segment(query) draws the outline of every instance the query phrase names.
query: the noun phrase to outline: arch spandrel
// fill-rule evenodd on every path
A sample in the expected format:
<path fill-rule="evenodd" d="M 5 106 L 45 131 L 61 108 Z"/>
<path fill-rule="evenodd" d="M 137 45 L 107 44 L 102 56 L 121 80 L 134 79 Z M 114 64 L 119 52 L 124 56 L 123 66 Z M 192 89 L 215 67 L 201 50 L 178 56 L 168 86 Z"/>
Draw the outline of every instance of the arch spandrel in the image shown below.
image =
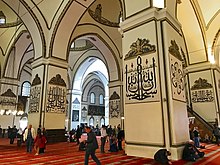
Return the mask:
<path fill-rule="evenodd" d="M 87 9 L 87 7 L 91 5 L 94 1 L 92 0 L 88 1 L 86 1 L 82 3 L 77 1 L 73 1 L 65 12 L 63 16 L 61 21 L 59 22 L 58 23 L 54 30 L 51 42 L 50 43 L 50 56 L 52 56 L 61 59 L 66 60 L 67 50 L 69 42 L 69 40 L 71 37 L 73 31 L 84 13 Z M 65 32 L 65 33 L 62 32 L 66 31 Z"/>
<path fill-rule="evenodd" d="M 26 2 L 22 0 L 21 1 L 7 0 L 2 0 L 7 6 L 17 14 L 22 21 L 29 32 L 32 38 L 35 49 L 35 58 L 38 58 L 44 55 L 45 53 L 45 39 L 40 25 L 37 19 L 30 9 L 31 9 L 30 6 L 28 6 Z"/>
<path fill-rule="evenodd" d="M 207 56 L 205 40 L 205 34 L 202 32 L 205 32 L 201 29 L 201 25 L 195 12 L 193 8 L 193 7 L 189 1 L 184 1 L 179 5 L 178 12 L 178 19 L 182 25 L 182 29 L 184 34 L 185 40 L 186 38 L 186 43 L 188 51 L 189 59 L 189 63 L 192 64 L 204 62 L 208 61 Z"/>

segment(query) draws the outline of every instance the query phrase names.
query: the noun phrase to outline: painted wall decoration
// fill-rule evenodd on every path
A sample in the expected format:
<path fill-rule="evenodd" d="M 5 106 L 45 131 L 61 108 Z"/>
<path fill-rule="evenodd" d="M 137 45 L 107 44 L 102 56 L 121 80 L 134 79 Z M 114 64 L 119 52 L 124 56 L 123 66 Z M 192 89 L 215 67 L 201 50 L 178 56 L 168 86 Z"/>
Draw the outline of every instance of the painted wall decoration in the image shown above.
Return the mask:
<path fill-rule="evenodd" d="M 88 11 L 91 17 L 97 21 L 98 22 L 105 25 L 115 27 L 119 27 L 119 22 L 113 22 L 107 19 L 102 16 L 102 8 L 101 4 L 98 4 L 96 7 L 95 11 L 94 11 L 90 9 Z M 121 16 L 120 14 L 119 17 Z"/>
<path fill-rule="evenodd" d="M 85 122 L 87 117 L 87 108 L 84 106 L 81 111 L 81 116 L 82 122 Z"/>
<path fill-rule="evenodd" d="M 29 109 L 28 113 L 38 113 L 39 111 L 40 98 L 41 94 L 40 96 L 41 92 L 41 80 L 39 76 L 37 75 L 39 74 L 36 74 L 34 79 L 33 80 L 31 85 L 30 96 Z"/>
<path fill-rule="evenodd" d="M 73 106 L 74 111 L 75 110 L 79 110 L 80 108 L 80 103 L 78 99 L 79 98 L 74 98 L 76 99 L 72 102 Z"/>
<path fill-rule="evenodd" d="M 199 78 L 199 79 L 195 81 L 193 86 L 191 88 L 192 101 L 193 103 L 202 102 L 213 102 L 214 100 L 213 88 L 212 84 L 208 83 L 209 82 L 205 79 Z"/>
<path fill-rule="evenodd" d="M 2 93 L 0 96 L 0 109 L 2 116 L 3 114 L 7 114 L 8 111 L 10 115 L 10 111 L 12 111 L 16 110 L 17 106 L 16 108 L 17 102 L 17 97 L 10 88 L 5 91 L 7 92 Z"/>
<path fill-rule="evenodd" d="M 103 106 L 93 105 L 89 105 L 88 108 L 88 115 L 95 116 L 105 116 L 105 107 Z"/>
<path fill-rule="evenodd" d="M 139 39 L 130 46 L 131 49 L 125 57 L 125 73 L 124 71 L 125 78 L 125 82 L 126 102 L 148 101 L 157 100 L 158 100 L 159 95 L 158 88 L 159 83 L 158 72 L 158 63 L 155 46 L 150 44 L 150 41 L 145 39 L 141 39 L 137 38 Z"/>
<path fill-rule="evenodd" d="M 110 114 L 110 118 L 120 118 L 120 97 L 116 92 L 115 90 L 111 96 L 110 95 L 109 104 Z"/>
<path fill-rule="evenodd" d="M 74 122 L 78 122 L 79 120 L 79 111 L 77 110 L 73 110 L 72 113 L 72 121 Z"/>
<path fill-rule="evenodd" d="M 55 78 L 54 76 L 49 82 L 48 87 L 47 102 L 47 106 L 46 111 L 52 113 L 65 113 L 66 107 L 66 84 L 62 78 L 61 79 L 61 75 L 57 74 Z"/>
<path fill-rule="evenodd" d="M 183 66 L 183 58 L 181 54 L 183 52 L 182 50 L 180 54 L 180 52 L 179 47 L 176 42 L 175 40 L 171 40 L 171 45 L 169 48 L 170 66 L 170 74 L 172 86 L 172 93 L 173 99 L 181 100 L 182 101 L 187 101 L 185 100 L 184 83 Z"/>

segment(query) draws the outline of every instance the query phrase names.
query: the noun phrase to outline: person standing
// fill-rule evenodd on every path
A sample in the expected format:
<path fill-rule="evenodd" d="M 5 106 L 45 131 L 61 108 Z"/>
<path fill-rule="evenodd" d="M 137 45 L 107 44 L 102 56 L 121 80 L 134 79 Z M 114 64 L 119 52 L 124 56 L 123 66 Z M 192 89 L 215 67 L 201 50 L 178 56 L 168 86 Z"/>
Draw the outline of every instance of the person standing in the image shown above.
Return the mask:
<path fill-rule="evenodd" d="M 0 137 L 2 137 L 2 129 L 0 124 Z"/>
<path fill-rule="evenodd" d="M 194 137 L 195 147 L 199 148 L 200 146 L 199 133 L 198 127 L 194 127 L 193 133 Z"/>
<path fill-rule="evenodd" d="M 89 158 L 90 154 L 92 158 L 96 163 L 97 165 L 101 165 L 100 161 L 98 159 L 95 154 L 96 149 L 98 149 L 98 144 L 95 133 L 93 132 L 92 131 L 90 127 L 88 125 L 87 127 L 86 125 L 85 130 L 87 134 L 87 140 L 84 141 L 84 142 L 86 145 L 85 159 L 84 162 L 85 165 L 88 165 Z"/>
<path fill-rule="evenodd" d="M 12 129 L 11 127 L 10 141 L 10 144 L 13 144 L 14 143 L 14 139 L 17 137 L 17 133 L 18 131 L 15 125 Z"/>
<path fill-rule="evenodd" d="M 124 132 L 124 130 L 119 130 L 117 137 L 118 139 L 118 150 L 123 150 L 122 147 L 122 142 L 124 139 L 124 135 L 125 137 Z"/>
<path fill-rule="evenodd" d="M 80 127 L 79 126 L 78 124 L 77 126 L 76 135 L 76 139 L 77 145 L 80 143 L 79 140 L 81 138 L 82 132 Z"/>
<path fill-rule="evenodd" d="M 35 133 L 34 127 L 33 129 L 31 123 L 29 126 L 25 131 L 23 137 L 24 141 L 26 142 L 27 152 L 32 152 L 32 147 L 35 137 L 36 134 Z"/>
<path fill-rule="evenodd" d="M 215 125 L 214 123 L 213 134 L 214 135 L 216 140 L 216 143 L 219 147 L 219 145 L 220 131 L 216 123 Z"/>
<path fill-rule="evenodd" d="M 105 125 L 102 125 L 101 132 L 101 153 L 105 153 L 104 149 L 105 147 L 106 140 L 107 136 L 107 133 Z"/>

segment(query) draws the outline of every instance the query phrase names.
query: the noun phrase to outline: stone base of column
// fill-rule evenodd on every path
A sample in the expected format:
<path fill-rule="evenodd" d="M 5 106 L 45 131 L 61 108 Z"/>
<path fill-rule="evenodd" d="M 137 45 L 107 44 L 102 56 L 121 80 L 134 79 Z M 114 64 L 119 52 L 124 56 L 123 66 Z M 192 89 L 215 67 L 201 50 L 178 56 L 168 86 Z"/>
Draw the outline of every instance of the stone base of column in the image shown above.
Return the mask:
<path fill-rule="evenodd" d="M 141 145 L 143 146 L 139 145 L 132 145 L 126 144 L 125 147 L 125 153 L 128 155 L 149 158 L 154 159 L 154 154 L 160 149 L 164 147 L 161 147 L 147 146 Z M 182 154 L 184 146 L 179 146 L 181 147 L 170 148 L 170 150 L 169 150 L 171 153 L 170 159 L 173 160 L 178 160 L 182 159 Z"/>
<path fill-rule="evenodd" d="M 46 130 L 47 132 L 47 139 L 48 143 L 63 142 L 67 141 L 67 137 L 65 136 L 66 132 L 65 129 L 50 129 Z"/>

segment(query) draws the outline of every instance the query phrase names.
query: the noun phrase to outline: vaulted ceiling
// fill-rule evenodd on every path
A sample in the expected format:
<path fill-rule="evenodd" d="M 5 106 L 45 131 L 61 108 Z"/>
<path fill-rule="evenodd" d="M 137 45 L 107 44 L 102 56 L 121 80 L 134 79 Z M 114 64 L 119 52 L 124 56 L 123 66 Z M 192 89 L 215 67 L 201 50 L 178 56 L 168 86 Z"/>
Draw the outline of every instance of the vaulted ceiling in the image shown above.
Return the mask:
<path fill-rule="evenodd" d="M 178 0 L 177 11 L 177 19 L 181 24 L 183 33 L 185 38 L 188 54 L 189 64 L 197 64 L 203 62 L 214 60 L 216 64 L 220 64 L 219 60 L 220 50 L 220 38 L 219 40 L 220 32 L 220 28 L 219 24 L 220 20 L 220 0 Z M 73 1 L 61 0 L 57 0 L 52 2 L 48 0 L 31 0 L 27 1 L 21 0 L 17 1 L 11 0 L 0 0 L 0 10 L 3 10 L 7 18 L 7 23 L 19 23 L 19 19 L 17 17 L 15 13 L 21 16 L 25 20 L 30 22 L 30 26 L 35 18 L 35 22 L 40 22 L 42 30 L 48 29 L 49 30 L 55 27 L 67 5 Z M 10 52 L 9 49 L 13 42 L 14 41 L 10 39 L 13 35 L 16 30 L 22 32 L 22 30 L 34 31 L 35 29 L 25 25 L 19 24 L 21 26 L 12 26 L 12 28 L 4 27 L 6 28 L 0 28 L 0 59 L 1 61 L 6 54 Z M 82 11 L 89 7 L 95 9 L 96 4 L 102 1 L 98 0 L 94 3 L 95 5 L 91 6 L 94 0 L 90 0 L 84 1 L 76 0 L 74 2 L 76 6 L 81 3 L 80 7 L 74 8 L 74 10 L 78 10 L 80 14 Z M 128 1 L 122 0 L 121 1 L 117 0 L 114 5 L 110 7 L 116 11 L 119 11 L 118 7 L 122 5 L 124 9 L 127 3 L 133 3 Z M 114 20 L 113 19 L 117 17 L 112 15 L 116 13 L 110 10 L 105 10 L 104 14 L 106 18 Z M 40 38 L 36 36 L 42 35 L 39 30 L 35 37 L 32 35 L 32 39 Z M 48 33 L 43 33 L 49 35 L 53 35 L 53 30 Z M 68 18 L 70 23 L 70 18 L 74 16 L 71 13 Z M 27 5 L 29 8 L 25 9 L 21 6 Z M 23 5 L 19 4 L 19 1 L 22 2 Z M 35 28 L 40 26 L 35 24 Z M 43 42 L 52 42 L 47 40 L 46 40 Z M 105 1 L 108 8 L 107 0 Z M 34 19 L 30 19 L 30 17 L 34 17 Z M 28 13 L 31 11 L 33 13 Z M 77 13 L 76 11 L 73 13 Z M 65 25 L 63 28 L 65 29 Z"/>
<path fill-rule="evenodd" d="M 203 62 L 208 60 L 210 61 L 215 60 L 215 63 L 219 65 L 219 54 L 220 48 L 219 50 L 220 38 L 219 40 L 220 32 L 220 0 L 183 0 L 178 6 L 178 13 L 177 15 L 178 19 L 182 25 L 182 29 L 184 34 L 188 50 L 189 60 L 191 64 Z"/>

